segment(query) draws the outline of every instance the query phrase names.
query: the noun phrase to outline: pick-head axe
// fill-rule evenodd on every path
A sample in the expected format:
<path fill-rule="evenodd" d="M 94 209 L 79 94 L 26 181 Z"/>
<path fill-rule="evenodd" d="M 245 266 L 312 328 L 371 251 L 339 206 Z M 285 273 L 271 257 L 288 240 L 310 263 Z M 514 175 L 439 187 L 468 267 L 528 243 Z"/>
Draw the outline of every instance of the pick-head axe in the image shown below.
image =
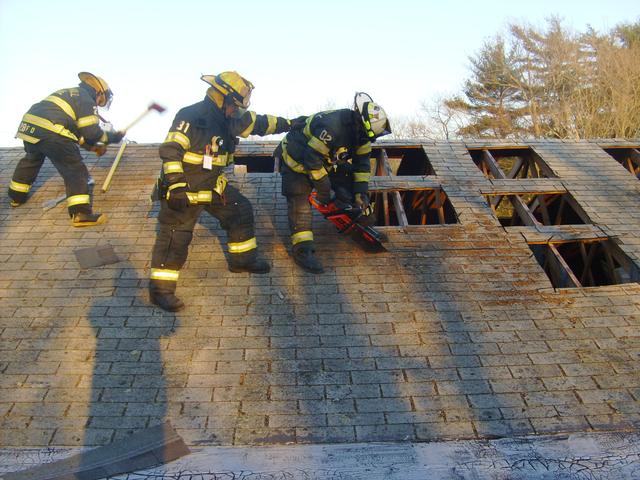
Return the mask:
<path fill-rule="evenodd" d="M 102 193 L 106 192 L 109 188 L 113 176 L 118 166 L 127 144 L 127 140 L 123 139 L 119 150 L 114 160 L 102 187 Z M 124 129 L 122 130 L 125 134 L 129 130 L 146 116 L 151 110 L 156 111 L 159 113 L 163 113 L 166 109 L 162 106 L 156 103 L 151 103 L 147 108 Z"/>

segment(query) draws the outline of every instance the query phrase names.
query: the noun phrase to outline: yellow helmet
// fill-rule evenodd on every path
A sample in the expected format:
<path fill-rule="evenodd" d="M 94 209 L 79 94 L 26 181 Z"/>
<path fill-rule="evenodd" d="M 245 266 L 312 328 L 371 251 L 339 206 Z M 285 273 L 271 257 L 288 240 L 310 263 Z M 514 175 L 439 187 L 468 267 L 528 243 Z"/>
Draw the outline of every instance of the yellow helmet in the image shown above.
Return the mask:
<path fill-rule="evenodd" d="M 79 72 L 78 76 L 82 83 L 84 83 L 92 88 L 96 91 L 96 100 L 99 107 L 108 107 L 110 105 L 113 95 L 112 91 L 105 80 L 89 72 Z"/>
<path fill-rule="evenodd" d="M 381 136 L 391 133 L 391 127 L 386 113 L 382 107 L 373 101 L 369 95 L 363 92 L 357 92 L 354 101 L 354 108 L 361 116 L 366 135 L 370 140 L 374 140 Z"/>
<path fill-rule="evenodd" d="M 253 84 L 234 71 L 226 71 L 216 75 L 202 75 L 201 79 L 210 85 L 224 96 L 225 100 L 229 100 L 244 113 L 249 106 L 251 93 L 254 87 Z"/>

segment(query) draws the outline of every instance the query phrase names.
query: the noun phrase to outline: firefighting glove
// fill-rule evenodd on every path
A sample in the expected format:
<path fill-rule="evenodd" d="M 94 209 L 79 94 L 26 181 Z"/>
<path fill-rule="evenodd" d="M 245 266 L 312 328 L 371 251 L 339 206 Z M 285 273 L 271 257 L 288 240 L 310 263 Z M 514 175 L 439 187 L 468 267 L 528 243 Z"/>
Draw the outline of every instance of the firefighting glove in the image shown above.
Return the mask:
<path fill-rule="evenodd" d="M 329 187 L 329 189 L 319 188 L 321 189 L 317 189 L 317 199 L 321 204 L 326 205 L 330 203 L 331 201 L 335 199 L 335 195 L 332 195 L 332 192 Z"/>
<path fill-rule="evenodd" d="M 187 209 L 190 204 L 187 194 L 187 187 L 181 186 L 176 188 L 172 189 L 167 192 L 167 203 L 169 207 L 173 210 L 178 211 L 183 211 Z"/>
<path fill-rule="evenodd" d="M 364 211 L 368 208 L 370 204 L 370 200 L 368 194 L 366 193 L 356 193 L 355 196 L 355 205 L 362 209 Z"/>
<path fill-rule="evenodd" d="M 103 144 L 99 144 L 91 145 L 84 143 L 83 145 L 82 143 L 82 148 L 86 150 L 94 153 L 99 157 L 105 154 L 107 150 L 107 146 Z"/>
<path fill-rule="evenodd" d="M 123 139 L 127 132 L 123 131 L 116 131 L 114 132 L 110 132 L 107 134 L 108 138 L 108 143 L 113 144 L 118 143 Z"/>

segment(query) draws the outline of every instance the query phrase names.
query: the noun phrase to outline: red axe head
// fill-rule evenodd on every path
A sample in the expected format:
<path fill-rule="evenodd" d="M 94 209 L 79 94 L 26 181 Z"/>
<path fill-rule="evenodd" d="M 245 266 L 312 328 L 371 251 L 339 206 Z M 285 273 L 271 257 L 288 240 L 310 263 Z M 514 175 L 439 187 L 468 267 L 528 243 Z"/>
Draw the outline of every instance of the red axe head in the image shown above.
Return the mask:
<path fill-rule="evenodd" d="M 149 105 L 148 110 L 154 110 L 160 113 L 163 113 L 166 109 L 166 108 L 156 103 L 153 103 Z"/>

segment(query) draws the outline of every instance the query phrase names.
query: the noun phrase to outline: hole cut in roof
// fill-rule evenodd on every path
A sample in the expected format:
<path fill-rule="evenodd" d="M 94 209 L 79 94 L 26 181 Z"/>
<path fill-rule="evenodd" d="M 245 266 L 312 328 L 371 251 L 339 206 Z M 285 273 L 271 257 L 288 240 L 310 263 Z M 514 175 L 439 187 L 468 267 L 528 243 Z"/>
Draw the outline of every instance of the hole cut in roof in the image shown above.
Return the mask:
<path fill-rule="evenodd" d="M 532 193 L 530 194 L 520 194 L 486 195 L 487 202 L 502 225 L 506 227 L 512 226 L 559 225 L 566 225 L 591 223 L 587 215 L 572 196 L 568 193 Z"/>
<path fill-rule="evenodd" d="M 474 162 L 487 178 L 504 179 L 522 179 L 545 178 L 555 178 L 557 176 L 547 164 L 542 159 L 542 158 L 529 147 L 523 147 L 521 148 L 514 148 L 496 149 L 492 148 L 472 149 L 468 150 Z"/>
<path fill-rule="evenodd" d="M 640 272 L 638 268 L 622 250 L 609 239 L 604 240 L 591 240 L 541 244 L 528 244 L 534 255 L 555 288 L 572 288 L 600 286 L 636 282 L 640 279 Z"/>
<path fill-rule="evenodd" d="M 418 176 L 435 175 L 435 172 L 424 149 L 420 147 L 409 146 L 411 147 L 385 147 L 384 149 L 374 148 L 371 155 L 372 163 L 372 175 L 379 176 L 389 175 L 396 176 Z M 390 170 L 388 171 L 381 166 L 379 161 L 381 154 L 382 149 L 386 154 Z"/>
<path fill-rule="evenodd" d="M 640 147 L 610 147 L 603 149 L 631 173 L 638 178 L 640 178 Z"/>

